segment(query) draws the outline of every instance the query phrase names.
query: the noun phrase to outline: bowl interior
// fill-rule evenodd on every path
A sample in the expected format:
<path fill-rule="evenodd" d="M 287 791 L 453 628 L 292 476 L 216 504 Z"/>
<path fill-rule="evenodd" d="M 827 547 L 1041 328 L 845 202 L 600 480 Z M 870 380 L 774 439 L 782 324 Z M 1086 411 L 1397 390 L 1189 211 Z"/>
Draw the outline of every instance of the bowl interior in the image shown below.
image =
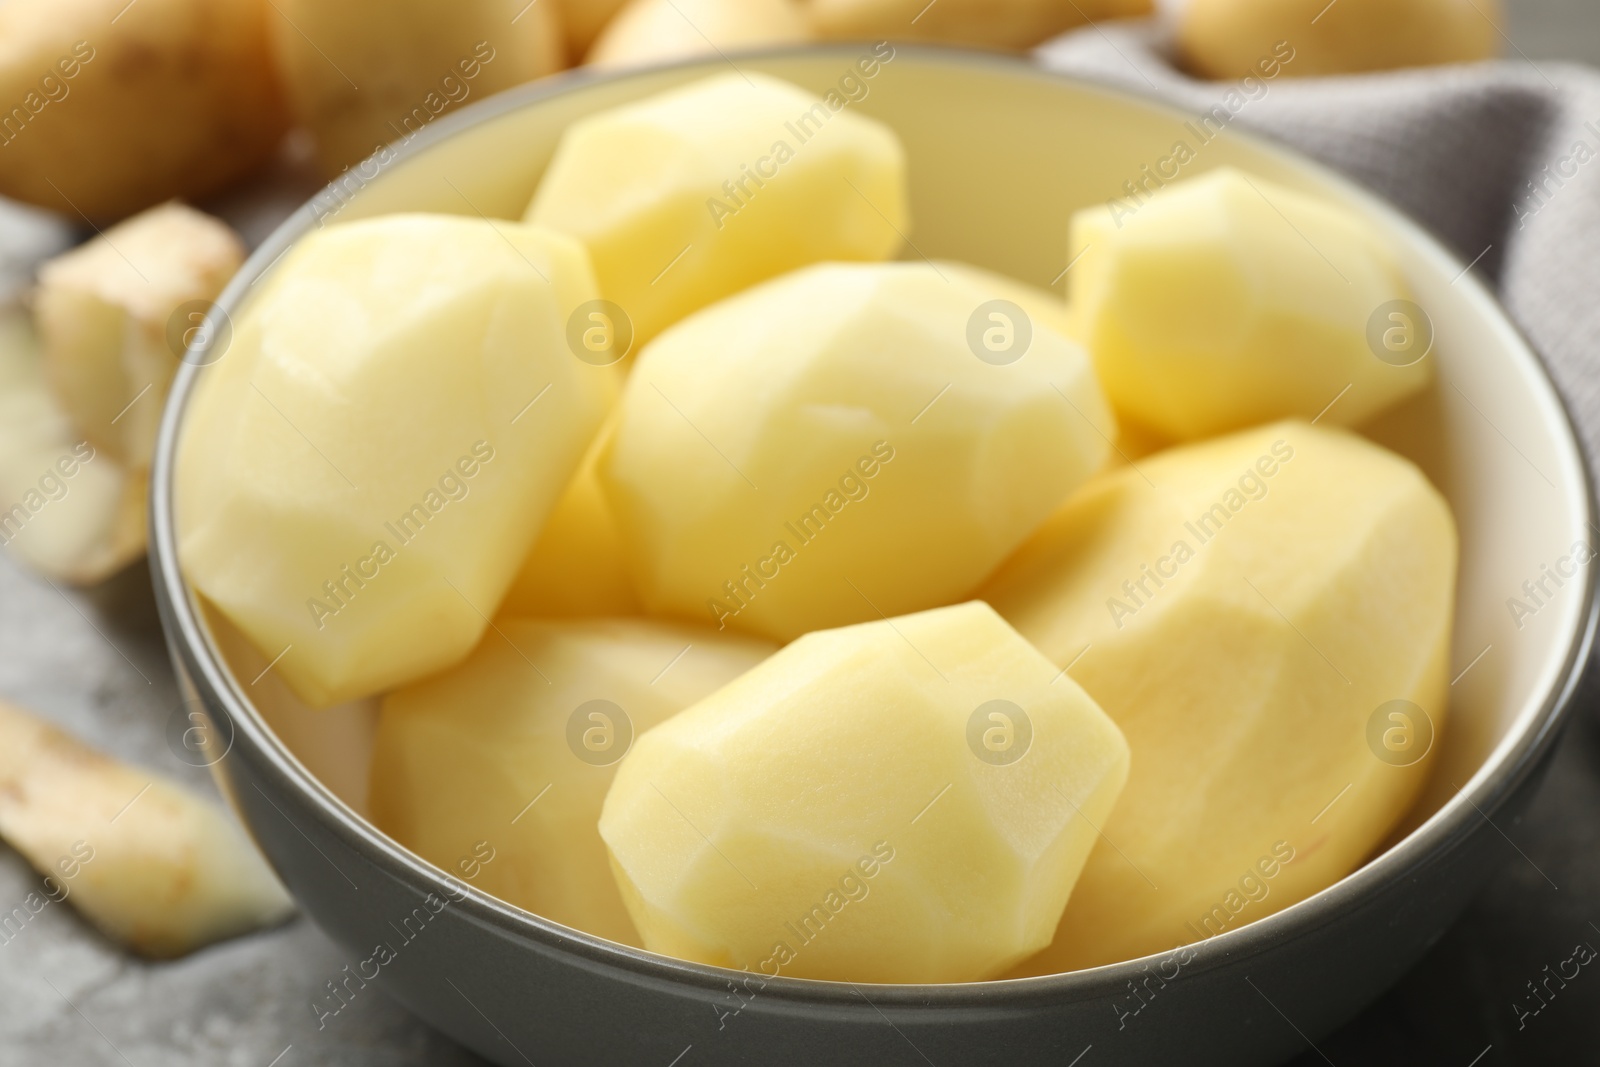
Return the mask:
<path fill-rule="evenodd" d="M 1370 436 L 1416 461 L 1450 500 L 1461 532 L 1461 565 L 1454 638 L 1450 716 L 1432 785 L 1390 846 L 1454 803 L 1455 794 L 1492 774 L 1499 760 L 1537 727 L 1578 634 L 1585 596 L 1573 549 L 1588 542 L 1588 500 L 1582 460 L 1559 402 L 1532 353 L 1479 283 L 1412 222 L 1329 172 L 1233 130 L 1214 134 L 1189 117 L 1124 95 L 1051 76 L 1012 60 L 902 48 L 868 80 L 854 66 L 871 46 L 844 47 L 736 59 L 737 69 L 765 71 L 821 93 L 834 88 L 853 98 L 849 108 L 884 121 L 898 131 L 909 152 L 914 226 L 905 256 L 961 259 L 1063 292 L 1069 215 L 1076 209 L 1108 199 L 1183 142 L 1195 152 L 1186 177 L 1226 164 L 1335 199 L 1369 217 L 1390 238 L 1420 303 L 1434 322 L 1439 375 L 1431 390 L 1363 428 Z M 356 168 L 295 217 L 257 255 L 223 301 L 236 317 L 291 241 L 318 224 L 402 211 L 427 211 L 510 219 L 520 218 L 565 126 L 583 115 L 730 67 L 721 60 L 609 79 L 580 76 L 511 93 L 434 124 L 385 167 Z M 267 661 L 213 614 L 209 633 L 240 701 L 257 709 L 290 754 L 353 812 L 366 813 L 367 764 L 376 713 L 371 703 L 310 713 L 268 672 Z M 188 372 L 177 390 L 179 411 L 197 375 Z"/>

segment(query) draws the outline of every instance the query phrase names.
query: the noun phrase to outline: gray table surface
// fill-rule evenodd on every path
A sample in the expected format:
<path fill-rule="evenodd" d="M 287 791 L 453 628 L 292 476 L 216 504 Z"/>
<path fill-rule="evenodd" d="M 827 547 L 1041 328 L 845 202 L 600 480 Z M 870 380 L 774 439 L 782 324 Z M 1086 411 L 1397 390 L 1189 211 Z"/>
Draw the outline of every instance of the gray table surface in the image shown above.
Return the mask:
<path fill-rule="evenodd" d="M 453 1067 L 484 1062 L 433 1032 L 382 996 L 364 997 L 321 1032 L 309 1004 L 321 984 L 342 962 L 329 941 L 303 917 L 272 931 L 213 948 L 182 961 L 152 965 L 128 959 L 65 908 L 51 907 L 0 949 L 0 1067 L 307 1067 L 338 1064 L 342 1067 Z M 1567 735 L 1545 786 L 1525 819 L 1506 828 L 1505 867 L 1466 915 L 1415 970 L 1355 1021 L 1294 1062 L 1298 1064 L 1446 1064 L 1463 1066 L 1600 1061 L 1600 977 L 1579 977 L 1538 1015 L 1520 1021 L 1512 1005 L 1545 964 L 1565 960 L 1580 941 L 1600 946 L 1600 724 L 1586 713 Z M 179 704 L 150 594 L 148 573 L 142 566 L 89 593 L 66 592 L 23 572 L 0 555 L 0 696 L 38 709 L 99 746 L 213 792 L 207 773 L 185 766 L 166 748 L 164 726 Z M 1593 0 L 1511 0 L 1510 37 L 1527 57 L 1600 61 L 1600 4 Z M 0 911 L 23 899 L 38 882 L 25 863 L 0 845 Z M 0 284 L 5 274 L 7 248 L 0 248 Z"/>

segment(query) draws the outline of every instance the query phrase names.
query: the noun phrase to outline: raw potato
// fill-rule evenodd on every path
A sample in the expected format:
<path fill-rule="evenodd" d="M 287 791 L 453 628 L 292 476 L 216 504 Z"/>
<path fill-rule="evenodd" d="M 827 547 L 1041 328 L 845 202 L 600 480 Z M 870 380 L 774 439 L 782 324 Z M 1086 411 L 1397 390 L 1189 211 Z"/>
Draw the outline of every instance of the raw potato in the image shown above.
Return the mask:
<path fill-rule="evenodd" d="M 1141 206 L 1122 201 L 1081 211 L 1072 220 L 1071 255 L 1080 258 L 1068 279 L 1075 334 L 1093 355 L 1101 382 L 1119 414 L 1173 440 L 1192 440 L 1292 416 L 1354 426 L 1430 383 L 1434 361 L 1422 347 L 1427 332 L 1411 311 L 1385 318 L 1384 307 L 1411 294 L 1380 237 L 1349 209 L 1225 167 L 1163 189 Z M 1414 348 L 1380 358 L 1369 339 L 1369 322 L 1382 317 L 1385 337 Z"/>
<path fill-rule="evenodd" d="M 575 63 L 586 55 L 607 24 L 626 4 L 628 0 L 556 0 L 567 45 L 568 59 Z"/>
<path fill-rule="evenodd" d="M 330 227 L 305 237 L 279 266 L 237 326 L 231 350 L 202 379 L 188 417 L 175 472 L 180 555 L 187 578 L 253 641 L 304 701 L 318 708 L 359 699 L 452 666 L 475 646 L 615 398 L 617 370 L 585 364 L 567 348 L 566 324 L 577 307 L 596 296 L 583 248 L 564 236 L 524 225 L 448 216 L 402 215 Z"/>
<path fill-rule="evenodd" d="M 1014 49 L 1029 48 L 1067 30 L 1099 20 L 1148 15 L 1153 9 L 1152 0 L 940 0 L 931 4 L 924 0 L 809 0 L 810 14 L 819 35 L 830 39 L 876 39 L 936 41 Z"/>
<path fill-rule="evenodd" d="M 1007 276 L 959 262 L 941 260 L 936 262 L 938 271 L 979 290 L 985 300 L 1005 300 L 1020 306 L 1028 317 L 1031 324 L 1036 323 L 1048 327 L 1063 337 L 1071 338 L 1073 326 L 1068 306 L 1062 298 L 1049 291 L 1021 282 Z"/>
<path fill-rule="evenodd" d="M 1286 422 L 1164 453 L 1091 483 L 1058 512 L 983 590 L 983 596 L 1043 653 L 1070 673 L 1121 727 L 1132 750 L 1133 774 L 1080 881 L 1051 950 L 1025 965 L 1025 973 L 1057 973 L 1161 952 L 1262 918 L 1327 887 L 1359 866 L 1404 814 L 1427 778 L 1434 741 L 1444 728 L 1457 547 L 1455 524 L 1443 499 L 1411 463 L 1345 431 Z M 1410 701 L 1422 710 L 1393 719 L 1395 700 Z"/>
<path fill-rule="evenodd" d="M 169 385 L 182 358 L 182 350 L 172 343 L 169 331 L 192 340 L 216 327 L 203 305 L 214 300 L 245 259 L 245 249 L 237 236 L 223 222 L 174 202 L 132 218 L 40 268 L 35 312 L 51 384 L 80 432 L 97 448 L 132 469 L 148 470 Z M 176 328 L 172 320 L 182 307 L 187 313 Z"/>
<path fill-rule="evenodd" d="M 565 49 L 558 12 L 551 0 L 531 4 L 526 0 L 394 0 L 380 4 L 365 0 L 275 0 L 270 24 L 278 66 L 298 122 L 313 131 L 319 161 L 330 176 L 371 156 L 386 145 L 411 138 L 447 110 L 562 69 Z"/>
<path fill-rule="evenodd" d="M 569 233 L 586 244 L 603 294 L 631 318 L 635 350 L 667 326 L 702 307 L 793 268 L 824 260 L 883 260 L 895 253 L 909 227 L 904 152 L 896 136 L 885 125 L 848 111 L 845 97 L 833 92 L 825 102 L 785 82 L 758 74 L 730 73 L 590 116 L 568 127 L 527 214 L 527 221 Z"/>
<path fill-rule="evenodd" d="M 502 618 L 473 656 L 452 671 L 390 694 L 385 700 L 374 753 L 372 797 L 375 823 L 404 846 L 452 873 L 462 859 L 492 852 L 473 885 L 543 917 L 616 942 L 640 944 L 619 894 L 596 826 L 607 789 L 633 739 L 766 659 L 776 648 L 764 641 L 646 620 L 531 621 Z"/>
<path fill-rule="evenodd" d="M 1002 366 L 980 359 L 972 345 L 972 321 L 996 289 L 928 264 L 822 264 L 784 276 L 706 309 L 664 334 L 643 353 L 627 385 L 599 472 L 627 545 L 635 586 L 648 610 L 789 640 L 806 632 L 935 607 L 966 597 L 1071 492 L 1099 470 L 1115 428 L 1083 351 L 1041 323 L 1022 358 Z M 1001 330 L 986 318 L 981 331 Z"/>
<path fill-rule="evenodd" d="M 651 64 L 708 54 L 715 55 L 750 48 L 810 41 L 813 33 L 798 0 L 632 0 L 605 29 L 586 59 L 590 65 L 606 68 Z"/>
<path fill-rule="evenodd" d="M 144 957 L 174 958 L 288 918 L 294 905 L 247 837 L 221 810 L 149 771 L 118 763 L 15 707 L 0 701 L 0 836 L 47 878 L 44 889 L 33 894 L 24 906 L 35 914 L 49 899 L 70 902 L 106 936 Z"/>
<path fill-rule="evenodd" d="M 1297 77 L 1333 75 L 1415 66 L 1488 60 L 1501 53 L 1504 16 L 1500 0 L 1342 0 L 1331 6 L 1324 0 L 1187 0 L 1179 14 L 1177 40 L 1184 63 L 1200 76 L 1231 80 L 1253 73 L 1258 63 L 1285 40 L 1294 47 L 1294 61 L 1281 66 L 1284 74 Z"/>
<path fill-rule="evenodd" d="M 146 476 L 129 471 L 79 436 L 45 381 L 42 354 L 27 315 L 17 308 L 0 309 L 0 544 L 29 568 L 55 581 L 89 586 L 110 576 L 143 555 L 146 539 Z"/>
<path fill-rule="evenodd" d="M 639 738 L 606 798 L 600 824 L 625 900 L 648 948 L 685 959 L 773 975 L 858 982 L 946 982 L 989 978 L 1048 943 L 1077 875 L 1128 774 L 1128 750 L 1119 732 L 1086 694 L 1028 645 L 985 604 L 967 604 L 805 636 L 727 686 Z"/>
<path fill-rule="evenodd" d="M 640 614 L 641 608 L 628 575 L 621 536 L 599 482 L 595 467 L 598 451 L 593 448 L 564 491 L 506 597 L 502 610 L 508 614 L 543 618 L 616 617 Z"/>
<path fill-rule="evenodd" d="M 79 217 L 112 221 L 174 197 L 197 198 L 221 189 L 270 159 L 287 127 L 287 115 L 271 64 L 265 21 L 269 8 L 262 0 L 8 0 L 0 5 L 0 151 L 7 161 L 0 169 L 0 194 Z"/>

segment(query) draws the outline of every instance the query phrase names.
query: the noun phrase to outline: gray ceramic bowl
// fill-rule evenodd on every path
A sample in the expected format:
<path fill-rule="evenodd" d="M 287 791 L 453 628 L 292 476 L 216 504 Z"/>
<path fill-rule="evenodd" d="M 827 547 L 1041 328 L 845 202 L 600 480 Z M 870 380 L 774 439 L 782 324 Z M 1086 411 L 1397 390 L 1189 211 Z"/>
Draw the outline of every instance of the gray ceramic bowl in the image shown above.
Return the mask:
<path fill-rule="evenodd" d="M 311 715 L 291 702 L 257 655 L 209 617 L 179 576 L 173 525 L 173 457 L 200 366 L 185 367 L 169 407 L 153 479 L 153 545 L 157 589 L 174 658 L 191 694 L 215 720 L 219 778 L 273 864 L 307 911 L 348 954 L 351 971 L 328 976 L 357 996 L 377 988 L 498 1064 L 1093 1064 L 1270 1064 L 1303 1050 L 1383 990 L 1425 952 L 1509 851 L 1499 831 L 1527 803 L 1576 694 L 1595 632 L 1595 574 L 1587 569 L 1518 628 L 1504 602 L 1595 528 L 1590 483 L 1570 422 L 1541 366 L 1489 295 L 1431 238 L 1392 210 L 1321 168 L 1237 132 L 1206 145 L 1193 171 L 1227 163 L 1344 201 L 1389 233 L 1436 327 L 1440 382 L 1366 431 L 1419 463 L 1452 502 L 1463 534 L 1451 711 L 1432 788 L 1406 826 L 1360 870 L 1305 902 L 1197 945 L 1175 980 L 1145 985 L 1150 959 L 1048 978 L 946 986 L 865 986 L 775 978 L 754 991 L 736 973 L 666 959 L 567 929 L 488 897 L 396 845 L 363 817 L 371 708 Z M 854 107 L 894 125 L 910 150 L 916 249 L 930 256 L 966 259 L 1045 286 L 1062 272 L 1069 212 L 1109 196 L 1146 163 L 1166 156 L 1188 116 L 1001 58 L 902 47 Z M 348 219 L 404 209 L 519 217 L 562 129 L 576 117 L 727 67 L 723 59 L 621 76 L 572 75 L 505 94 L 431 125 L 385 165 L 358 169 L 285 224 L 255 255 L 221 301 L 236 316 L 288 246 L 332 214 Z M 833 86 L 865 49 L 846 46 L 733 59 L 817 90 Z M 397 951 L 370 983 L 357 975 L 382 941 Z M 1137 1016 L 1124 1016 L 1133 981 L 1154 994 Z M 425 913 L 409 939 L 399 931 L 419 907 Z M 453 901 L 433 915 L 427 898 Z"/>

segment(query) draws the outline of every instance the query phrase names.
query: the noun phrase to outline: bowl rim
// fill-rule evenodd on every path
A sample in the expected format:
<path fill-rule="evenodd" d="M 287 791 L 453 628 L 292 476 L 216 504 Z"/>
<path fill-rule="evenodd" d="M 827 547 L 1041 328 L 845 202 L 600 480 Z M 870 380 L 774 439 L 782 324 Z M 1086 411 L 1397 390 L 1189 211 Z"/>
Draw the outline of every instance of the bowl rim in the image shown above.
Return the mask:
<path fill-rule="evenodd" d="M 1514 721 L 1464 785 L 1416 828 L 1337 882 L 1275 913 L 1204 940 L 1130 960 L 1060 974 L 944 984 L 876 984 L 775 976 L 685 961 L 606 940 L 508 904 L 405 849 L 339 798 L 298 760 L 239 688 L 178 565 L 172 470 L 183 419 L 204 364 L 185 358 L 176 374 L 161 426 L 150 479 L 150 567 L 169 647 L 209 716 L 220 710 L 232 721 L 234 750 L 275 788 L 298 793 L 317 814 L 323 829 L 399 883 L 420 893 L 447 894 L 466 917 L 507 937 L 627 979 L 722 994 L 731 976 L 760 975 L 762 997 L 792 1004 L 861 1006 L 863 984 L 873 989 L 872 1007 L 969 1009 L 1116 994 L 1155 963 L 1187 950 L 1186 973 L 1200 974 L 1261 953 L 1274 945 L 1305 938 L 1375 899 L 1411 873 L 1459 845 L 1537 771 L 1565 728 L 1600 631 L 1600 567 L 1589 566 L 1563 661 L 1534 712 Z M 617 71 L 577 68 L 508 90 L 438 118 L 419 132 L 350 168 L 368 182 L 464 131 L 589 87 L 699 68 L 712 71 L 750 61 L 830 55 L 856 57 L 860 41 L 742 50 Z M 1330 167 L 1250 129 L 1234 133 L 1254 150 L 1307 172 L 1391 219 L 1414 248 L 1460 269 L 1458 281 L 1516 340 L 1562 416 L 1558 427 L 1582 477 L 1582 515 L 1589 530 L 1600 530 L 1594 471 L 1565 398 L 1556 386 L 1543 357 L 1465 262 L 1420 224 L 1379 195 Z M 1178 118 L 1189 117 L 1180 107 L 1156 94 L 1049 69 L 1030 58 L 955 46 L 895 41 L 892 47 L 922 65 L 981 69 L 995 74 L 1068 86 Z M 230 315 L 297 241 L 320 225 L 315 208 L 324 194 L 338 195 L 336 178 L 281 223 L 249 258 L 216 301 Z M 225 757 L 212 769 L 226 778 Z"/>

